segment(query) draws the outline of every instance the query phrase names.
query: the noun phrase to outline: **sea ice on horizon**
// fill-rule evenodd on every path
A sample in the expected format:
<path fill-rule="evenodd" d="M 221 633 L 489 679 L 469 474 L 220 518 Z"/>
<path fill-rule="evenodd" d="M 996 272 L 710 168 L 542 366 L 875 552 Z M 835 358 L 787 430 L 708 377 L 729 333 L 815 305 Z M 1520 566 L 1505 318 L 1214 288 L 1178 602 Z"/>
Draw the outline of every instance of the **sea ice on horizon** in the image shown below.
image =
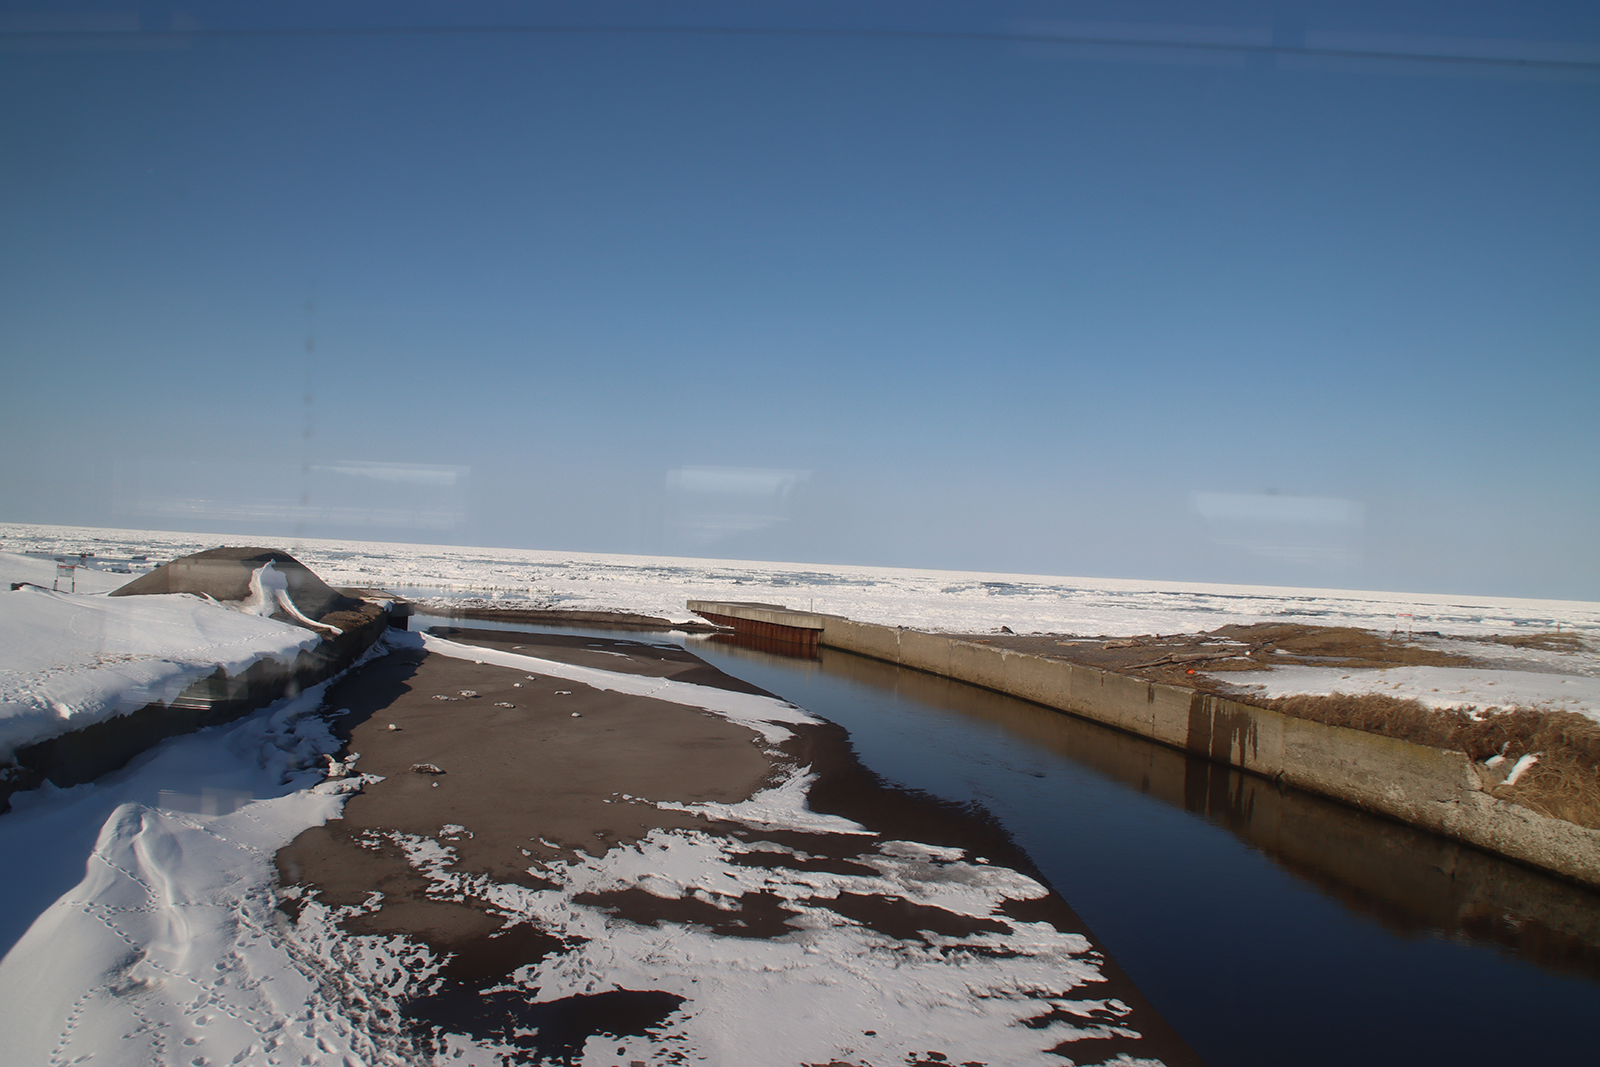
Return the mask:
<path fill-rule="evenodd" d="M 407 595 L 504 607 L 534 607 L 631 612 L 687 622 L 688 599 L 768 601 L 877 623 L 956 633 L 1015 632 L 1118 636 L 1209 631 L 1228 624 L 1273 623 L 1350 626 L 1382 632 L 1437 631 L 1461 638 L 1567 629 L 1587 639 L 1588 651 L 1565 653 L 1503 645 L 1451 648 L 1478 657 L 1492 650 L 1497 680 L 1476 690 L 1456 679 L 1450 691 L 1436 678 L 1384 672 L 1343 672 L 1333 679 L 1315 671 L 1220 679 L 1234 683 L 1263 684 L 1276 694 L 1297 684 L 1318 692 L 1347 681 L 1341 692 L 1364 692 L 1384 687 L 1395 695 L 1430 700 L 1437 692 L 1482 697 L 1480 705 L 1539 704 L 1600 716 L 1600 699 L 1580 680 L 1547 692 L 1549 678 L 1520 678 L 1521 674 L 1600 675 L 1600 603 L 976 573 L 304 539 L 250 538 L 290 552 L 332 584 L 382 586 Z M 0 543 L 34 552 L 164 557 L 215 545 L 217 536 L 0 524 Z"/>
<path fill-rule="evenodd" d="M 12 550 L 140 554 L 168 558 L 226 542 L 248 541 L 290 552 L 332 585 L 377 585 L 406 595 L 478 599 L 501 606 L 636 612 L 683 622 L 694 618 L 685 608 L 689 599 L 761 601 L 844 616 L 861 621 L 947 632 L 986 633 L 1005 626 L 1015 631 L 1117 636 L 1198 632 L 1233 623 L 1282 622 L 1353 626 L 1376 630 L 1439 630 L 1460 636 L 1565 628 L 1600 638 L 1600 603 L 1393 592 L 1292 588 L 834 565 L 404 544 L 366 541 L 249 537 L 0 524 L 0 542 Z"/>

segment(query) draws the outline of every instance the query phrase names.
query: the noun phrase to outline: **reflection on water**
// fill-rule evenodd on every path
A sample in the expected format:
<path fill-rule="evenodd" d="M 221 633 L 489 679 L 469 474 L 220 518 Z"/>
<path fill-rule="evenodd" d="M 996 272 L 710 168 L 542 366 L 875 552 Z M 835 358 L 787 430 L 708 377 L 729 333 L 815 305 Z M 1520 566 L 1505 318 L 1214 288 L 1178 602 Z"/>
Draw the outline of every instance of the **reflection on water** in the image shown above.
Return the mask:
<path fill-rule="evenodd" d="M 702 643 L 804 660 L 815 660 L 819 658 L 819 650 L 815 647 L 805 645 L 799 642 L 759 634 L 741 632 L 713 634 L 701 639 Z"/>
<path fill-rule="evenodd" d="M 967 685 L 832 650 L 823 650 L 823 668 L 829 675 L 894 691 L 901 698 L 960 712 L 1069 759 L 1131 789 L 1224 826 L 1299 877 L 1400 934 L 1439 933 L 1502 945 L 1528 961 L 1600 979 L 1600 897 L 1573 885 L 1450 840 L 1341 805 L 1084 720 Z"/>
<path fill-rule="evenodd" d="M 1213 1064 L 1327 1064 L 1473 1061 L 1530 1062 L 1524 1025 L 1538 1018 L 1537 1062 L 1578 1062 L 1592 1052 L 1588 1022 L 1600 1003 L 1600 895 L 1473 849 L 1024 701 L 826 648 L 814 664 L 692 640 L 690 650 L 847 727 L 865 763 L 893 781 L 990 808 L 1162 1013 Z"/>
<path fill-rule="evenodd" d="M 1600 896 L 1466 847 L 1026 702 L 937 677 L 823 648 L 819 660 L 798 660 L 697 637 L 683 644 L 716 665 L 846 727 L 862 760 L 885 778 L 956 801 L 980 803 L 997 816 L 1157 1008 L 1207 1061 L 1215 1065 L 1586 1062 L 1592 1058 L 1592 1021 L 1600 1007 Z M 522 626 L 513 628 L 663 642 L 683 635 Z"/>

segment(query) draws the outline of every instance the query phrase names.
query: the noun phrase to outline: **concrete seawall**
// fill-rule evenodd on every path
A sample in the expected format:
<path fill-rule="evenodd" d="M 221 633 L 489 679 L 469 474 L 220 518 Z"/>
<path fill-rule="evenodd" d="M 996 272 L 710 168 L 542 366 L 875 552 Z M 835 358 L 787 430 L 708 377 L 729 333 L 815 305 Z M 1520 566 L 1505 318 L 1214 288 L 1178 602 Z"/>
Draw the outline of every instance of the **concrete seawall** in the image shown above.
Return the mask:
<path fill-rule="evenodd" d="M 1322 724 L 1172 685 L 1149 682 L 1062 660 L 951 637 L 805 612 L 777 612 L 765 605 L 762 622 L 820 631 L 819 644 L 976 685 L 1099 722 L 1279 782 L 1403 822 L 1600 889 L 1600 833 L 1489 795 L 1474 763 L 1462 752 L 1436 749 L 1375 734 Z M 740 605 L 695 601 L 689 609 L 738 618 Z"/>

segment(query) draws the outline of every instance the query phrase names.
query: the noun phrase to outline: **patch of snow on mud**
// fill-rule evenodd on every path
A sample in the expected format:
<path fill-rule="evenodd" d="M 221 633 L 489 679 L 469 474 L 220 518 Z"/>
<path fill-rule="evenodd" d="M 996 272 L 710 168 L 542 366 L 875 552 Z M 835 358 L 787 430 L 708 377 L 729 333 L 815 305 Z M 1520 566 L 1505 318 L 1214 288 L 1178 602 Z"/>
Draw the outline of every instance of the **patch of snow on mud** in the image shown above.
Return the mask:
<path fill-rule="evenodd" d="M 579 1062 L 586 1065 L 690 1059 L 713 1064 L 906 1061 L 919 1050 L 936 1048 L 952 1062 L 1054 1063 L 1047 1048 L 1090 1036 L 1140 1036 L 1117 1022 L 1127 1009 L 1115 1001 L 1099 1002 L 1093 1018 L 1021 1025 L 1091 993 L 1103 977 L 1086 937 L 1004 917 L 1006 901 L 1034 899 L 1048 892 L 1036 880 L 1002 867 L 972 862 L 959 850 L 897 841 L 866 847 L 857 861 L 866 873 L 844 874 L 758 863 L 766 852 L 797 856 L 793 849 L 688 830 L 657 830 L 635 844 L 530 868 L 556 888 L 534 889 L 456 873 L 422 840 L 399 842 L 440 899 L 468 897 L 487 901 L 512 924 L 529 924 L 573 947 L 522 968 L 498 992 L 517 991 L 535 1005 L 617 989 L 662 991 L 684 999 L 665 1024 L 645 1034 L 591 1037 Z M 692 923 L 635 924 L 576 898 L 636 889 L 666 900 L 691 900 L 732 912 L 748 894 L 782 900 L 789 920 L 779 936 L 721 936 Z M 962 936 L 931 933 L 901 941 L 826 907 L 843 896 L 905 901 L 984 921 L 984 929 Z M 444 1045 L 470 1063 L 493 1063 L 502 1048 L 464 1034 L 450 1034 Z M 330 922 L 333 914 L 306 912 L 301 919 L 302 938 L 317 938 L 310 925 Z M 382 980 L 382 970 L 365 972 L 363 984 Z"/>
<path fill-rule="evenodd" d="M 709 802 L 682 804 L 671 802 L 657 802 L 656 806 L 663 809 L 678 810 L 711 818 L 738 822 L 767 829 L 785 829 L 812 832 L 861 834 L 869 832 L 851 820 L 810 811 L 804 802 L 815 775 L 796 770 L 778 784 L 757 794 L 746 801 L 732 804 Z"/>
<path fill-rule="evenodd" d="M 562 663 L 528 655 L 463 644 L 429 634 L 396 635 L 395 641 L 410 641 L 432 653 L 531 672 L 588 685 L 595 689 L 654 698 L 707 710 L 759 732 L 769 744 L 776 744 L 792 736 L 782 723 L 813 723 L 819 721 L 797 706 L 774 697 L 732 691 L 665 678 L 620 673 Z"/>

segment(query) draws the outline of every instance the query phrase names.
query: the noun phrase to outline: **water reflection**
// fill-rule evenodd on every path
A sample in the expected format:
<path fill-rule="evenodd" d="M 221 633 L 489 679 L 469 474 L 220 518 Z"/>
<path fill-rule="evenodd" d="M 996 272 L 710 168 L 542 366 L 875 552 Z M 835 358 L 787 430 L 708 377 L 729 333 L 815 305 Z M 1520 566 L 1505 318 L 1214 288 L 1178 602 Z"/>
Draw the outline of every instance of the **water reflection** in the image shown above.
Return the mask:
<path fill-rule="evenodd" d="M 804 660 L 818 660 L 818 648 L 795 641 L 759 634 L 740 632 L 709 635 L 703 639 L 703 643 L 748 651 Z"/>
<path fill-rule="evenodd" d="M 892 692 L 898 697 L 981 721 L 1173 807 L 1197 814 L 1237 835 L 1288 872 L 1400 936 L 1435 934 L 1497 946 L 1546 968 L 1600 980 L 1600 895 L 1467 846 L 1295 790 L 1084 720 L 983 689 L 831 649 L 821 649 L 820 669 L 827 676 Z M 761 653 L 744 650 L 733 653 L 747 662 Z M 765 656 L 768 665 L 785 666 L 780 658 Z M 704 642 L 690 646 L 704 655 Z"/>
<path fill-rule="evenodd" d="M 947 680 L 826 649 L 819 660 L 798 660 L 683 635 L 604 631 L 597 636 L 682 644 L 717 666 L 845 726 L 863 763 L 886 778 L 957 802 L 981 804 L 998 818 L 1160 1012 L 1208 1063 L 1238 1067 L 1345 1067 L 1349 1064 L 1587 1062 L 1593 1058 L 1592 1020 L 1600 1004 L 1600 897 L 1571 885 L 1389 821 L 1299 794 L 1061 713 Z M 578 634 L 572 627 L 515 627 Z"/>

